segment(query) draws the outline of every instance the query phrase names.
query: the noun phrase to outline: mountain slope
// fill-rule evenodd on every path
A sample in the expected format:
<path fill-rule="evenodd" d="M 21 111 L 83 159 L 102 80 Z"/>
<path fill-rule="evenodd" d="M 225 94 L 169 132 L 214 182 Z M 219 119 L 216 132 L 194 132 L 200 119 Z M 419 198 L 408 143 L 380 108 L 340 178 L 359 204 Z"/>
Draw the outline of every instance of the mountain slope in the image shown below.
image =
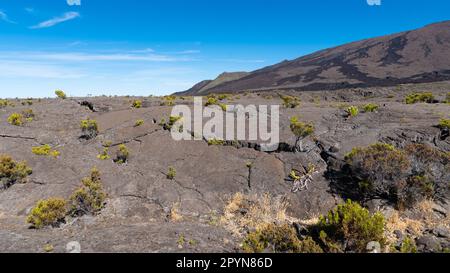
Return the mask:
<path fill-rule="evenodd" d="M 195 85 L 191 88 L 189 90 L 177 93 L 175 94 L 180 95 L 186 94 L 193 95 L 200 95 L 206 93 L 207 91 L 220 85 L 232 81 L 237 80 L 249 74 L 248 72 L 235 72 L 227 73 L 229 72 L 225 72 L 221 74 L 214 80 L 206 80 L 199 83 Z"/>
<path fill-rule="evenodd" d="M 203 88 L 201 93 L 236 92 L 250 90 L 267 90 L 282 89 L 305 90 L 334 89 L 353 87 L 382 86 L 389 86 L 404 83 L 415 83 L 450 80 L 450 20 L 440 23 L 432 24 L 420 29 L 356 42 L 320 51 L 291 61 L 287 61 L 252 72 L 247 75 L 236 80 L 228 81 L 209 88 Z"/>

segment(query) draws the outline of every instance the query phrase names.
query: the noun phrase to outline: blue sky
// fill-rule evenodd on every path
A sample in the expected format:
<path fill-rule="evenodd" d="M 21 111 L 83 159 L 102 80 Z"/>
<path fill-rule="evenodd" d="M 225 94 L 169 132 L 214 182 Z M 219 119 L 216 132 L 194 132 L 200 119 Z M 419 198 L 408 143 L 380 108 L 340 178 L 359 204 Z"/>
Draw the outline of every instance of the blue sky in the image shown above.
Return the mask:
<path fill-rule="evenodd" d="M 212 0 L 0 0 L 0 97 L 38 97 L 53 96 L 54 89 L 63 89 L 70 95 L 77 96 L 109 94 L 116 95 L 159 95 L 187 89 L 200 80 L 213 78 L 225 71 L 250 71 L 288 59 L 292 59 L 317 50 L 357 40 L 421 27 L 427 24 L 450 19 L 450 0 L 381 0 L 381 6 L 369 6 L 366 0 L 233 0 L 222 1 Z"/>

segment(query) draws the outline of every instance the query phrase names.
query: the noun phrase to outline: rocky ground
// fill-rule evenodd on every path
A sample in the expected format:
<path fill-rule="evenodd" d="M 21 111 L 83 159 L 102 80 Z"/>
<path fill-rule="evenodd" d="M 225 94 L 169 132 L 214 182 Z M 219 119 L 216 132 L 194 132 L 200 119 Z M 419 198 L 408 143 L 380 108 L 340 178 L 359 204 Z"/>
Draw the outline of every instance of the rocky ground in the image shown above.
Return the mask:
<path fill-rule="evenodd" d="M 380 88 L 294 93 L 301 98 L 300 107 L 293 109 L 281 108 L 280 116 L 282 149 L 275 152 L 262 152 L 253 142 L 226 146 L 209 145 L 206 141 L 174 141 L 169 132 L 158 124 L 162 118 L 168 119 L 172 106 L 161 106 L 162 98 L 106 97 L 33 100 L 33 105 L 21 105 L 22 100 L 11 100 L 15 105 L 0 108 L 0 154 L 9 154 L 17 161 L 25 160 L 33 170 L 26 183 L 21 183 L 0 191 L 0 252 L 44 252 L 45 246 L 51 245 L 54 252 L 65 252 L 67 243 L 74 241 L 80 242 L 82 252 L 238 252 L 242 239 L 228 229 L 220 220 L 227 202 L 235 193 L 254 194 L 269 193 L 274 196 L 284 196 L 289 201 L 288 216 L 301 221 L 312 220 L 342 202 L 345 197 L 328 173 L 354 147 L 362 147 L 381 141 L 401 146 L 410 143 L 426 143 L 443 152 L 450 152 L 450 137 L 443 138 L 437 125 L 440 118 L 450 118 L 449 105 L 444 103 L 423 103 L 408 105 L 404 103 L 404 96 L 415 91 L 432 91 L 437 100 L 443 101 L 450 88 L 450 82 L 437 83 Z M 423 202 L 412 209 L 400 211 L 382 200 L 372 200 L 366 204 L 372 211 L 381 210 L 389 220 L 388 227 L 393 240 L 411 233 L 417 240 L 418 248 L 423 251 L 439 251 L 448 247 L 450 243 L 449 215 L 450 203 L 446 200 Z M 27 215 L 38 200 L 53 197 L 68 198 L 94 166 L 101 172 L 103 185 L 108 195 L 106 206 L 99 215 L 68 219 L 58 228 L 30 229 L 26 221 Z M 305 152 L 293 152 L 295 138 L 289 127 L 292 115 L 315 124 L 315 135 L 304 140 Z M 232 95 L 226 104 L 281 104 L 280 98 L 275 92 Z M 288 179 L 291 169 L 304 170 L 312 163 L 317 171 L 307 189 L 292 193 L 293 182 Z M 114 154 L 119 144 L 125 144 L 131 153 L 127 164 L 120 165 L 111 160 L 97 159 L 107 141 L 112 143 L 109 153 Z M 80 121 L 87 118 L 95 119 L 99 126 L 99 136 L 90 140 L 81 140 Z M 8 115 L 31 108 L 36 116 L 33 121 L 21 126 L 13 126 L 7 122 Z M 370 102 L 380 105 L 378 112 L 360 114 L 353 118 L 346 118 L 344 109 L 351 105 L 360 106 Z M 34 155 L 31 151 L 32 147 L 48 144 L 62 153 L 57 158 Z M 192 98 L 177 98 L 176 104 L 192 105 Z M 136 109 L 129 106 L 135 98 L 143 101 L 142 108 Z M 170 165 L 176 170 L 175 180 L 166 179 Z M 134 126 L 137 119 L 144 119 L 144 124 L 138 127 Z"/>

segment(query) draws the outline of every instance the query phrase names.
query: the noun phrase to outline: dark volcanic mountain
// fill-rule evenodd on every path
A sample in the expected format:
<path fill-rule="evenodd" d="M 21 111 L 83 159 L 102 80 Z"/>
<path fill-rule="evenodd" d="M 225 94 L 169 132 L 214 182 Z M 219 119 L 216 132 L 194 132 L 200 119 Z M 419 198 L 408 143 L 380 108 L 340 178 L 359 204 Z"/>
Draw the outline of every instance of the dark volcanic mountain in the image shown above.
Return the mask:
<path fill-rule="evenodd" d="M 195 95 L 211 93 L 235 92 L 257 90 L 291 89 L 296 90 L 321 90 L 355 87 L 384 86 L 390 86 L 403 83 L 417 83 L 450 80 L 450 20 L 440 23 L 432 24 L 420 29 L 371 39 L 364 40 L 317 52 L 291 61 L 287 61 L 255 71 L 210 87 L 206 86 L 211 82 L 201 84 L 201 88 L 196 88 L 183 92 L 183 94 Z"/>

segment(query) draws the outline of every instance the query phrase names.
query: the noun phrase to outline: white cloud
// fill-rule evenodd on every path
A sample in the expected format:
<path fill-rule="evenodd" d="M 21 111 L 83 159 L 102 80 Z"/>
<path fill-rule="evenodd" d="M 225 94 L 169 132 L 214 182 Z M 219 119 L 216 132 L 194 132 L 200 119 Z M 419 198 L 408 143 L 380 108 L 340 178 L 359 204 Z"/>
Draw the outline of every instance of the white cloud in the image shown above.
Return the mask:
<path fill-rule="evenodd" d="M 0 59 L 29 60 L 53 61 L 66 62 L 101 62 L 105 61 L 118 62 L 134 61 L 147 62 L 168 62 L 187 61 L 191 61 L 191 59 L 185 58 L 178 58 L 165 55 L 153 54 L 135 54 L 121 53 L 99 54 L 92 53 L 70 52 L 63 53 L 45 52 L 0 52 Z"/>
<path fill-rule="evenodd" d="M 77 12 L 66 12 L 68 13 L 64 13 L 62 16 L 53 18 L 49 20 L 42 22 L 37 25 L 29 27 L 32 29 L 38 29 L 51 27 L 64 22 L 78 18 L 81 15 Z"/>
<path fill-rule="evenodd" d="M 0 63 L 0 78 L 37 78 L 60 79 L 75 79 L 80 78 L 85 75 L 79 71 L 56 65 L 31 62 L 23 61 L 6 61 L 2 60 Z"/>
<path fill-rule="evenodd" d="M 81 4 L 81 0 L 67 0 L 67 4 L 71 6 L 75 6 L 73 5 L 80 6 Z"/>
<path fill-rule="evenodd" d="M 17 22 L 12 21 L 8 18 L 7 14 L 0 10 L 0 19 L 1 21 L 5 21 L 5 22 L 14 24 Z"/>

